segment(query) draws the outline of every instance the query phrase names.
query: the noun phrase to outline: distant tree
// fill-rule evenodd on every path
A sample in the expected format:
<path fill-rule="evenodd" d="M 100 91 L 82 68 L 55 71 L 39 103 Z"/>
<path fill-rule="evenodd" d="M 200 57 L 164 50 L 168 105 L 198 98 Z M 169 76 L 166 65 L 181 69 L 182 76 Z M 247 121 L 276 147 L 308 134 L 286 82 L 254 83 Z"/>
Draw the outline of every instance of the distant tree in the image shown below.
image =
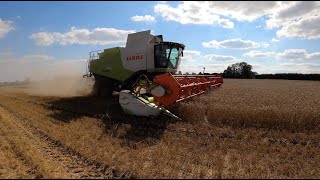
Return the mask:
<path fill-rule="evenodd" d="M 239 62 L 241 63 L 237 63 L 230 65 L 232 66 L 228 66 L 228 68 L 224 71 L 223 76 L 227 78 L 252 78 L 254 77 L 254 73 L 252 71 L 252 65 L 249 64 L 245 62 Z"/>
<path fill-rule="evenodd" d="M 178 71 L 178 75 L 182 75 L 182 72 L 180 71 Z"/>
<path fill-rule="evenodd" d="M 195 75 L 197 74 L 193 72 L 190 74 Z"/>

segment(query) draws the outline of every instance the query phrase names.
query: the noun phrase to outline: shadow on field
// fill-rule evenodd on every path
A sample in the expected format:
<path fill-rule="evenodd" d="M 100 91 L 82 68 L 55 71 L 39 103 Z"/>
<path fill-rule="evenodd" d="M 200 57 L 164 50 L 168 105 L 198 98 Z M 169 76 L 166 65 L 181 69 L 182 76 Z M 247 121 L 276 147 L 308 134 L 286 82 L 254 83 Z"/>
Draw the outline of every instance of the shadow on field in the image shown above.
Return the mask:
<path fill-rule="evenodd" d="M 154 118 L 149 118 L 133 116 L 128 115 L 124 114 L 120 105 L 118 102 L 118 97 L 106 98 L 107 97 L 84 96 L 79 97 L 74 97 L 60 98 L 60 99 L 47 102 L 48 108 L 55 111 L 52 114 L 48 115 L 56 120 L 68 123 L 79 119 L 84 116 L 88 116 L 98 118 L 103 120 L 105 133 L 124 140 L 123 145 L 130 146 L 128 147 L 136 148 L 137 144 L 143 144 L 149 146 L 153 145 L 158 142 L 161 138 L 167 126 L 171 123 L 177 122 L 171 118 L 162 115 L 158 117 Z"/>

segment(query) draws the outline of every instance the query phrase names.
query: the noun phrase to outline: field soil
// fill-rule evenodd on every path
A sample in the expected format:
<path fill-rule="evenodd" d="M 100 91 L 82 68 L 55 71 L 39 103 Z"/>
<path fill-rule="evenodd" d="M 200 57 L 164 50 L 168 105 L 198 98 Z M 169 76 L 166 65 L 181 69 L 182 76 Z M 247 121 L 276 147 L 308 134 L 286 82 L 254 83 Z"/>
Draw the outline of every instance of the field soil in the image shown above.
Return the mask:
<path fill-rule="evenodd" d="M 67 96 L 62 93 L 53 95 L 42 91 L 38 95 L 34 90 L 31 94 L 27 85 L 0 87 L 0 178 L 320 178 L 320 82 L 312 81 L 264 80 L 245 80 L 225 79 L 222 87 L 169 107 L 170 111 L 183 119 L 177 120 L 164 116 L 150 119 L 124 115 L 117 101 L 117 97 L 111 98 L 103 98 L 77 94 L 73 97 L 69 90 Z M 49 89 L 59 88 L 54 86 Z"/>

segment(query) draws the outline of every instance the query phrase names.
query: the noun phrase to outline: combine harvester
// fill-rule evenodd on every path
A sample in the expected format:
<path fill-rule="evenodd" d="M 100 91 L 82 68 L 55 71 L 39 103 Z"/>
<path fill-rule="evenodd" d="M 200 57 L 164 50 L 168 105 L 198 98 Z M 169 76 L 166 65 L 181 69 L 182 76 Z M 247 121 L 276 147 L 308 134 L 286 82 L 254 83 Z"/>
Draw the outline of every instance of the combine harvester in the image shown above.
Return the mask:
<path fill-rule="evenodd" d="M 119 95 L 119 102 L 124 112 L 127 114 L 139 116 L 157 116 L 162 113 L 169 116 L 179 118 L 164 108 L 168 106 L 194 96 L 204 93 L 212 87 L 219 87 L 223 82 L 222 76 L 208 75 L 175 75 L 179 67 L 180 62 L 185 46 L 179 43 L 164 41 L 162 35 L 155 36 L 150 34 L 150 30 L 130 34 L 128 35 L 127 40 L 126 47 L 117 47 L 106 49 L 103 51 L 94 51 L 90 53 L 87 72 L 83 77 L 89 77 L 94 76 L 95 79 L 94 88 L 95 95 L 104 96 Z"/>

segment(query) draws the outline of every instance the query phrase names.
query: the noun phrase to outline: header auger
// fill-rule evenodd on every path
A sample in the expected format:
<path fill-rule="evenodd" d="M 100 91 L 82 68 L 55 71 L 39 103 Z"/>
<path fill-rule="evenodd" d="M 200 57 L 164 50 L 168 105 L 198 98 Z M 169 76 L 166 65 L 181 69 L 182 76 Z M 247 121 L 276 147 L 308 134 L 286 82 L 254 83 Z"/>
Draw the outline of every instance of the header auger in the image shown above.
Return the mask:
<path fill-rule="evenodd" d="M 88 61 L 88 72 L 84 76 L 95 76 L 94 92 L 98 95 L 111 95 L 113 91 L 119 92 L 119 102 L 124 112 L 131 115 L 142 116 L 157 116 L 161 113 L 178 118 L 173 114 L 164 108 L 180 101 L 202 94 L 213 87 L 220 87 L 223 83 L 223 77 L 215 75 L 175 75 L 179 67 L 180 62 L 185 46 L 179 43 L 163 41 L 162 35 L 155 36 L 150 34 L 150 30 L 130 34 L 128 35 L 126 47 L 117 47 L 106 49 L 103 51 L 95 51 L 90 53 L 90 57 Z"/>

